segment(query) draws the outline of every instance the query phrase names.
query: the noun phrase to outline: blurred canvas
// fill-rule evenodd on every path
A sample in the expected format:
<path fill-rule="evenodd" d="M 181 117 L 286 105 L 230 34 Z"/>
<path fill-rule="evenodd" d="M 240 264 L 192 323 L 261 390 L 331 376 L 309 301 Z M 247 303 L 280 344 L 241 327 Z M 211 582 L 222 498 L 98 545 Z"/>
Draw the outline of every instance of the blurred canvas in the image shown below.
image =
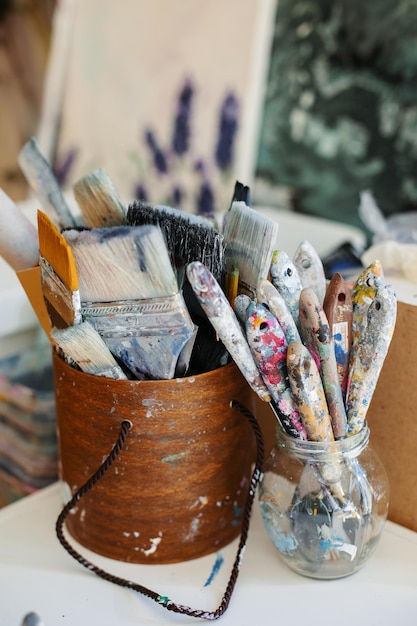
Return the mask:
<path fill-rule="evenodd" d="M 98 167 L 105 169 L 127 201 L 141 197 L 153 203 L 168 204 L 194 212 L 228 209 L 236 177 L 250 185 L 256 149 L 259 120 L 275 10 L 275 0 L 132 0 L 107 0 L 73 0 L 73 22 L 54 160 L 54 167 L 64 187 L 72 185 L 77 179 Z"/>

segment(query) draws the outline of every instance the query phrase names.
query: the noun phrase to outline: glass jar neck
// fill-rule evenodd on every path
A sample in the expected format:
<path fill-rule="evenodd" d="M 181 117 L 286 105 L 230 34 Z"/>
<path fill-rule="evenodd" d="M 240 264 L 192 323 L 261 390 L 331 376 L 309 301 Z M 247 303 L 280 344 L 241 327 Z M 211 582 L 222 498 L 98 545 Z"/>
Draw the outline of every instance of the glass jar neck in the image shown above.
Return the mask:
<path fill-rule="evenodd" d="M 329 457 L 330 455 L 356 458 L 368 444 L 370 432 L 366 423 L 361 430 L 356 434 L 342 439 L 330 442 L 323 442 L 307 441 L 299 439 L 287 434 L 280 425 L 277 425 L 276 432 L 277 444 L 279 448 L 284 449 L 289 453 L 302 459 L 316 462 Z"/>

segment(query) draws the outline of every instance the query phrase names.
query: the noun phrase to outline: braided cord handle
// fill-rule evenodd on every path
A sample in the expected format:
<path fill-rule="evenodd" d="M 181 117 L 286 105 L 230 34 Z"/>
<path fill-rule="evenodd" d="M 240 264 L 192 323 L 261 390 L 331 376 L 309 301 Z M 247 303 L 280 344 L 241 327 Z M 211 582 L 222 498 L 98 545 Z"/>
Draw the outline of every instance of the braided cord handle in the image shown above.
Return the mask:
<path fill-rule="evenodd" d="M 240 539 L 232 570 L 221 603 L 215 611 L 209 611 L 191 608 L 187 606 L 178 604 L 169 598 L 153 591 L 142 585 L 111 574 L 95 565 L 75 550 L 67 540 L 64 534 L 64 524 L 69 513 L 81 499 L 100 479 L 111 466 L 118 456 L 131 428 L 131 423 L 126 420 L 122 421 L 119 436 L 112 450 L 98 469 L 85 484 L 80 487 L 63 509 L 58 517 L 56 524 L 56 533 L 59 541 L 66 551 L 77 561 L 86 568 L 102 578 L 119 586 L 131 589 L 153 600 L 170 611 L 208 620 L 215 620 L 222 616 L 227 609 L 236 584 L 247 540 L 251 513 L 257 487 L 261 477 L 264 454 L 264 443 L 261 429 L 254 415 L 243 405 L 233 399 L 230 406 L 238 410 L 249 420 L 256 438 L 257 452 L 255 464 L 245 505 Z"/>

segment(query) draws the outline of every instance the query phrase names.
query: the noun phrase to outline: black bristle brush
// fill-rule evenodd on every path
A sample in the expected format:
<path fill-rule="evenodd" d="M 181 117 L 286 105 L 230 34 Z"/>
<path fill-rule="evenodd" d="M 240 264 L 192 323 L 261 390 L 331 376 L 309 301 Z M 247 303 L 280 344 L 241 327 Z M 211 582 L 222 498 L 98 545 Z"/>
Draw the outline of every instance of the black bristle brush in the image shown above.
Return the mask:
<path fill-rule="evenodd" d="M 128 207 L 126 220 L 128 225 L 137 226 L 146 224 L 159 225 L 164 235 L 168 248 L 172 256 L 178 275 L 188 263 L 198 260 L 206 266 L 216 278 L 220 279 L 223 271 L 224 255 L 224 248 L 223 235 L 216 229 L 211 221 L 202 217 L 187 213 L 181 210 L 166 206 L 154 206 L 142 201 L 136 201 Z"/>

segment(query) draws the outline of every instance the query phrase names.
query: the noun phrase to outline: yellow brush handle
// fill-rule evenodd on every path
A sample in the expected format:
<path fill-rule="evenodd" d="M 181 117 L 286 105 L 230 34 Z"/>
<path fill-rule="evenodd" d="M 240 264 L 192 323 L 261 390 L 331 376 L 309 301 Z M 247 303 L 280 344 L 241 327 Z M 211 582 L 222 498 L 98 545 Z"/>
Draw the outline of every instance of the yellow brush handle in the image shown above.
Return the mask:
<path fill-rule="evenodd" d="M 37 214 L 38 220 L 39 253 L 50 264 L 63 283 L 70 291 L 74 291 L 78 290 L 78 275 L 73 253 L 67 242 L 51 219 L 39 209 Z"/>

